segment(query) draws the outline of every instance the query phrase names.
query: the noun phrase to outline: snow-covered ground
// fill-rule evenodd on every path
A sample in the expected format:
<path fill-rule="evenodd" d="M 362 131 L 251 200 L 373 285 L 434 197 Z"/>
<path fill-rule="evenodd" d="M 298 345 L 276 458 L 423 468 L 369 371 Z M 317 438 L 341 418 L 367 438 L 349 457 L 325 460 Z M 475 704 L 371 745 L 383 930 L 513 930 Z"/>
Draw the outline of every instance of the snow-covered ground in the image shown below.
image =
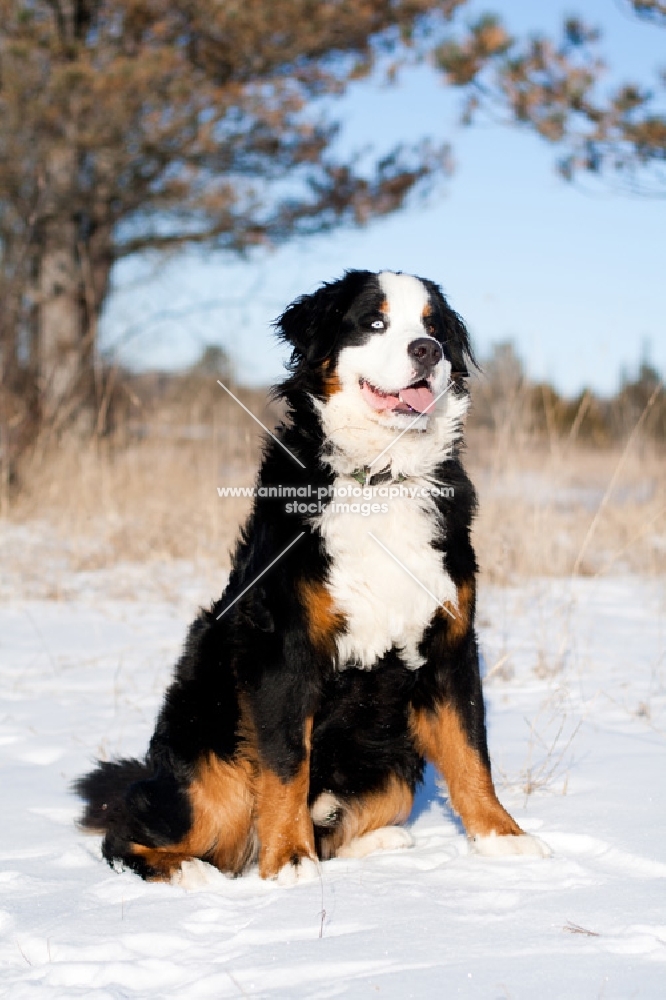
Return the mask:
<path fill-rule="evenodd" d="M 138 594 L 122 600 L 110 573 L 70 578 L 62 600 L 10 599 L 0 611 L 0 757 L 3 817 L 0 826 L 0 995 L 16 1000 L 106 998 L 338 997 L 575 998 L 666 997 L 666 596 L 663 583 L 635 578 L 529 582 L 520 588 L 485 590 L 479 620 L 485 659 L 490 744 L 500 796 L 522 825 L 552 846 L 552 859 L 485 859 L 472 854 L 430 772 L 411 819 L 415 848 L 322 864 L 318 881 L 286 889 L 262 882 L 254 872 L 234 881 L 215 873 L 200 890 L 144 883 L 132 874 L 113 872 L 100 858 L 98 838 L 82 836 L 75 827 L 78 806 L 68 787 L 96 756 L 143 753 L 158 705 L 194 606 L 193 573 L 178 567 L 181 595 L 161 600 L 149 586 L 141 595 L 139 570 L 130 575 Z"/>

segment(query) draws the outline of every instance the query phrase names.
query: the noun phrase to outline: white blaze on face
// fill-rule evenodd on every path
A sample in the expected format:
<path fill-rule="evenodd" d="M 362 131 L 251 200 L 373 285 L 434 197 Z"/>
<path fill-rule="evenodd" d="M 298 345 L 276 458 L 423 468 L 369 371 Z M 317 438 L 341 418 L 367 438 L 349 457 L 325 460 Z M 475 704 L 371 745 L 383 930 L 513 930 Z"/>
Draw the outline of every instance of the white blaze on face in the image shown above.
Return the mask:
<path fill-rule="evenodd" d="M 424 334 L 422 321 L 429 302 L 427 290 L 420 280 L 410 275 L 398 274 L 391 272 L 381 272 L 378 276 L 381 289 L 385 295 L 389 326 L 389 335 L 404 337 L 408 336 L 408 342 Z"/>

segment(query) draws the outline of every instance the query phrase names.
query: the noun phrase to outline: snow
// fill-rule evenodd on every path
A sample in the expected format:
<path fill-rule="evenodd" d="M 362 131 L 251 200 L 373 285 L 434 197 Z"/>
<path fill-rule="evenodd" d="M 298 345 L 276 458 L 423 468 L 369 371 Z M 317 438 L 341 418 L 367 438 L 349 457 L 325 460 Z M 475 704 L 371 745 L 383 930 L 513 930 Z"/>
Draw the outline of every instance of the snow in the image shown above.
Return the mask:
<path fill-rule="evenodd" d="M 10 598 L 0 610 L 0 755 L 4 816 L 0 830 L 0 994 L 13 1000 L 268 997 L 272 998 L 333 997 L 593 998 L 662 997 L 666 994 L 666 857 L 664 777 L 666 770 L 666 599 L 663 581 L 645 578 L 532 580 L 519 587 L 482 591 L 480 629 L 485 660 L 490 745 L 500 797 L 526 831 L 549 845 L 553 856 L 483 857 L 469 846 L 430 770 L 409 824 L 414 846 L 386 837 L 395 848 L 358 858 L 338 858 L 320 865 L 309 880 L 288 888 L 261 881 L 255 871 L 233 881 L 203 863 L 190 866 L 180 885 L 146 884 L 130 873 L 113 871 L 100 859 L 99 838 L 82 835 L 74 824 L 80 807 L 68 788 L 97 755 L 143 753 L 162 694 L 194 607 L 191 572 L 180 596 L 160 600 L 148 586 L 132 599 L 104 598 L 105 575 L 70 575 L 61 600 Z"/>

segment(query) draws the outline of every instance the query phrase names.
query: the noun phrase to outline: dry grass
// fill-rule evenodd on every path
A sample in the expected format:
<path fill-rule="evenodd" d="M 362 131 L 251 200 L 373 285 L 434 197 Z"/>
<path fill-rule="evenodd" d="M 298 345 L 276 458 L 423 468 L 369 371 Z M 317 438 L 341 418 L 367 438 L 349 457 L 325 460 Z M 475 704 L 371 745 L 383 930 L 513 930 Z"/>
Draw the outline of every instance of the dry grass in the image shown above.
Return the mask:
<path fill-rule="evenodd" d="M 494 582 L 503 583 L 529 576 L 597 575 L 609 573 L 638 572 L 653 575 L 666 570 L 666 461 L 655 445 L 637 438 L 631 445 L 596 451 L 565 440 L 549 444 L 538 439 L 501 442 L 482 434 L 470 436 L 467 460 L 468 468 L 479 493 L 480 505 L 475 530 L 475 542 L 483 576 Z"/>
<path fill-rule="evenodd" d="M 210 576 L 219 588 L 220 571 L 229 567 L 229 555 L 252 500 L 241 498 L 218 498 L 217 486 L 252 484 L 261 453 L 261 429 L 216 386 L 215 406 L 202 416 L 200 399 L 191 408 L 182 406 L 175 417 L 173 407 L 158 407 L 135 421 L 129 434 L 126 426 L 111 439 L 93 440 L 84 445 L 71 440 L 56 442 L 44 436 L 25 459 L 20 470 L 21 487 L 6 502 L 0 532 L 4 535 L 5 569 L 12 576 L 13 590 L 27 591 L 34 596 L 59 597 L 67 574 L 104 570 L 118 564 L 162 564 L 181 559 L 194 563 L 198 573 Z M 261 394 L 242 393 L 243 401 L 270 427 L 277 416 Z"/>
<path fill-rule="evenodd" d="M 261 433 L 251 419 L 213 383 L 210 398 L 176 408 L 170 403 L 135 422 L 134 433 L 83 446 L 42 440 L 21 468 L 22 489 L 6 504 L 3 533 L 15 542 L 6 553 L 17 581 L 22 574 L 32 593 L 37 581 L 50 577 L 48 593 L 55 597 L 65 569 L 82 571 L 102 569 L 117 564 L 185 559 L 218 572 L 228 566 L 229 552 L 251 501 L 217 496 L 217 486 L 252 485 L 260 457 Z M 666 571 L 666 463 L 655 447 L 635 434 L 628 444 L 601 451 L 583 447 L 570 438 L 543 440 L 510 414 L 497 421 L 498 431 L 469 430 L 466 463 L 479 492 L 480 505 L 474 538 L 483 578 L 500 584 L 532 576 L 631 572 L 654 574 Z M 276 414 L 257 393 L 243 399 L 271 427 Z"/>

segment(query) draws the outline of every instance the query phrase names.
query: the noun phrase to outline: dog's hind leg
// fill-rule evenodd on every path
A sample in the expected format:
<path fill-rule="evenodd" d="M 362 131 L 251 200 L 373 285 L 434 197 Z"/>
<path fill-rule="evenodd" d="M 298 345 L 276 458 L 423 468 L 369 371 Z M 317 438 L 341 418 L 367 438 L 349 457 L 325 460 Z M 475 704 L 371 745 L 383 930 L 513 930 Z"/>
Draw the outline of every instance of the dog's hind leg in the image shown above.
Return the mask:
<path fill-rule="evenodd" d="M 222 761 L 212 753 L 198 763 L 193 778 L 185 792 L 189 807 L 190 821 L 188 829 L 178 841 L 165 844 L 147 844 L 135 842 L 130 845 L 132 855 L 140 857 L 150 870 L 149 878 L 169 879 L 179 870 L 183 860 L 204 859 L 225 873 L 239 874 L 254 856 L 256 843 L 253 826 L 254 784 L 253 770 L 249 761 L 243 758 L 229 762 Z"/>
<path fill-rule="evenodd" d="M 172 774 L 163 772 L 128 785 L 122 796 L 111 804 L 105 826 L 106 832 L 102 848 L 105 858 L 112 864 L 119 862 L 149 880 L 169 880 L 180 868 L 182 862 L 196 858 L 208 861 L 224 872 L 238 874 L 253 857 L 255 842 L 253 827 L 253 770 L 250 762 L 242 758 L 226 762 L 211 753 L 199 761 L 189 782 L 180 784 Z"/>
<path fill-rule="evenodd" d="M 316 830 L 318 854 L 323 861 L 335 856 L 346 857 L 363 857 L 377 850 L 411 846 L 412 840 L 411 835 L 399 826 L 408 819 L 413 804 L 413 793 L 407 783 L 392 774 L 381 789 L 347 800 L 339 799 L 330 793 L 324 793 L 316 799 L 311 808 Z"/>
<path fill-rule="evenodd" d="M 393 825 L 378 828 L 353 839 L 338 849 L 336 853 L 336 857 L 353 858 L 363 858 L 378 851 L 394 850 L 408 848 L 414 846 L 414 840 L 410 832 L 400 826 Z"/>

